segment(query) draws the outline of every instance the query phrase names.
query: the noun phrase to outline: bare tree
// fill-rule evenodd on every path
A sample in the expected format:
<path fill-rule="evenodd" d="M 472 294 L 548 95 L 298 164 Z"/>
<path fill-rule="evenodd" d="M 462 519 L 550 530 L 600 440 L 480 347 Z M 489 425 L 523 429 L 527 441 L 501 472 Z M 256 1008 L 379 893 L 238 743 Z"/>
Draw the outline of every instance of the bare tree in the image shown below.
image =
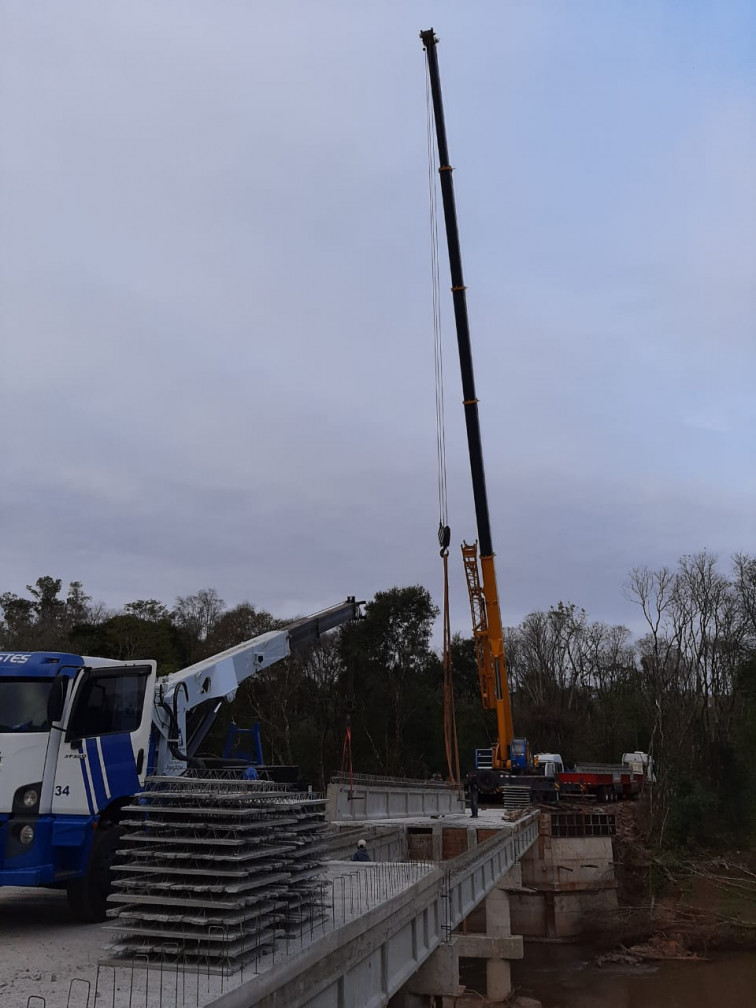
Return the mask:
<path fill-rule="evenodd" d="M 210 635 L 225 607 L 225 603 L 218 595 L 215 589 L 209 588 L 184 597 L 177 597 L 172 615 L 175 625 L 183 632 L 187 654 L 187 660 L 191 663 L 204 656 L 206 649 L 201 646 Z"/>

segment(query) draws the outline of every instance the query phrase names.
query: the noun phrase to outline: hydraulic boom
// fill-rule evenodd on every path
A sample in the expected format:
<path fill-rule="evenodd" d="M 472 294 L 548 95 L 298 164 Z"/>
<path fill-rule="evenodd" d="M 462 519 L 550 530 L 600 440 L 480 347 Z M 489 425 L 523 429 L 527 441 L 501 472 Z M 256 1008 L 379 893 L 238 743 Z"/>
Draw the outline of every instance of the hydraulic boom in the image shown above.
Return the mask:
<path fill-rule="evenodd" d="M 463 544 L 462 551 L 471 607 L 477 662 L 483 705 L 496 712 L 498 741 L 493 750 L 493 769 L 507 769 L 513 764 L 511 749 L 514 734 L 488 505 L 466 299 L 466 289 L 463 277 L 451 164 L 449 160 L 436 47 L 438 40 L 432 28 L 420 34 L 426 52 L 434 115 L 439 162 L 439 173 L 450 267 L 452 293 L 462 382 L 463 398 L 479 544 Z"/>

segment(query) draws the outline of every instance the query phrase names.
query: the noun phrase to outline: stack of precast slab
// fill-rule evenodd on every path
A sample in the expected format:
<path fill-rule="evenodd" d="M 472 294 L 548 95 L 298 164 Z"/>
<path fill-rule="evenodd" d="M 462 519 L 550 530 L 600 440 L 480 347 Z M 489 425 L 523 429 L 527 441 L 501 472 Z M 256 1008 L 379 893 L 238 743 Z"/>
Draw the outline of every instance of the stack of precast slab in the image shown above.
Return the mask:
<path fill-rule="evenodd" d="M 325 798 L 309 793 L 293 792 L 268 782 L 233 779 L 196 770 L 185 776 L 155 778 L 126 811 L 124 845 L 116 864 L 110 928 L 119 933 L 110 949 L 112 962 L 174 962 L 199 969 L 232 972 L 273 949 L 275 943 L 300 938 L 322 922 L 328 900 L 321 876 L 325 849 Z"/>

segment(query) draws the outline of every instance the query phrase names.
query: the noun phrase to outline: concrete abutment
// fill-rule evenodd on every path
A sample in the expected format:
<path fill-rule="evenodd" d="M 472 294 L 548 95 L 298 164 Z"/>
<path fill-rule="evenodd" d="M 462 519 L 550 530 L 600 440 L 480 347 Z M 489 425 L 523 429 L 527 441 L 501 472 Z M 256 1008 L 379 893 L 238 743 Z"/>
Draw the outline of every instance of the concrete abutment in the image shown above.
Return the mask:
<path fill-rule="evenodd" d="M 538 842 L 521 858 L 522 890 L 512 894 L 511 916 L 513 929 L 529 940 L 571 941 L 579 938 L 588 923 L 617 912 L 618 906 L 613 847 L 614 816 L 599 813 L 541 813 Z"/>

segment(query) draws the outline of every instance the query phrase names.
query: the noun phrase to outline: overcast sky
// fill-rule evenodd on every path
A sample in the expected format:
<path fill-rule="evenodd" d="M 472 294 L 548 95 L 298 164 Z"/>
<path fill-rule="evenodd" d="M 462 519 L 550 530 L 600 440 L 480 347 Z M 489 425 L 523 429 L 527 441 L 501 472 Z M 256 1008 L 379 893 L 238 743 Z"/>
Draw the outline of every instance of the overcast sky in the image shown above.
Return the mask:
<path fill-rule="evenodd" d="M 139 597 L 173 598 L 212 585 L 230 605 L 246 599 L 284 617 L 395 586 L 422 583 L 440 601 L 424 63 L 419 30 L 435 26 L 455 182 L 503 619 L 509 624 L 563 599 L 585 607 L 591 618 L 637 627 L 638 615 L 621 590 L 631 567 L 674 565 L 680 555 L 706 548 L 721 555 L 756 550 L 755 376 L 756 372 L 756 4 L 711 2 L 336 2 L 332 0 L 0 0 L 0 415 L 4 445 L 0 498 L 0 590 L 17 591 L 44 573 L 81 582 L 112 608 Z M 469 611 L 457 544 L 476 538 L 446 254 L 442 249 L 453 627 L 469 634 Z"/>

